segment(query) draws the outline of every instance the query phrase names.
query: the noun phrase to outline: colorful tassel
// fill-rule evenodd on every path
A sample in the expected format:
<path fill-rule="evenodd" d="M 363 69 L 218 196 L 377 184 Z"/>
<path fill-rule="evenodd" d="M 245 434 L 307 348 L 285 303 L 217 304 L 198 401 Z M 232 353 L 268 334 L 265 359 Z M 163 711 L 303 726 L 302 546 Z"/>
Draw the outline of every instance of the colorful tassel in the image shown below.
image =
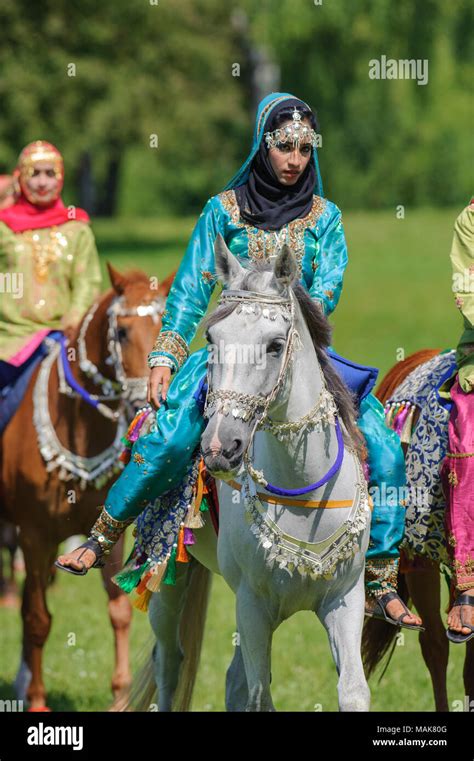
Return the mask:
<path fill-rule="evenodd" d="M 163 578 L 167 568 L 167 560 L 166 560 L 159 564 L 158 564 L 152 569 L 150 578 L 147 580 L 146 588 L 153 593 L 155 593 L 159 591 L 161 584 Z"/>
<path fill-rule="evenodd" d="M 167 564 L 166 574 L 163 580 L 163 584 L 176 585 L 176 563 L 177 547 L 173 545 L 173 548 Z"/>
<path fill-rule="evenodd" d="M 146 589 L 132 601 L 132 605 L 138 610 L 145 612 L 148 610 L 148 606 L 152 593 L 149 589 Z"/>
<path fill-rule="evenodd" d="M 179 531 L 178 538 L 178 543 L 176 559 L 177 562 L 188 563 L 190 559 L 189 553 L 188 553 L 184 543 L 184 526 L 181 526 Z"/>
<path fill-rule="evenodd" d="M 205 525 L 203 519 L 202 519 L 200 511 L 198 511 L 192 518 L 188 525 L 185 527 L 192 529 L 197 529 L 201 528 Z"/>
<path fill-rule="evenodd" d="M 194 545 L 196 540 L 195 539 L 193 531 L 189 528 L 185 526 L 184 529 L 184 540 L 183 540 L 185 545 Z"/>
<path fill-rule="evenodd" d="M 203 497 L 201 502 L 200 509 L 199 507 L 200 512 L 204 512 L 209 511 L 209 506 L 208 501 L 206 497 Z"/>
<path fill-rule="evenodd" d="M 145 573 L 140 582 L 136 588 L 136 591 L 138 595 L 140 595 L 144 592 L 147 587 L 147 583 L 149 579 L 150 579 L 152 575 L 150 571 L 147 571 L 149 572 Z"/>
<path fill-rule="evenodd" d="M 126 566 L 118 573 L 113 578 L 114 583 L 121 588 L 124 592 L 129 593 L 138 585 L 142 576 L 148 565 L 148 560 L 140 566 L 136 568 L 131 568 Z"/>

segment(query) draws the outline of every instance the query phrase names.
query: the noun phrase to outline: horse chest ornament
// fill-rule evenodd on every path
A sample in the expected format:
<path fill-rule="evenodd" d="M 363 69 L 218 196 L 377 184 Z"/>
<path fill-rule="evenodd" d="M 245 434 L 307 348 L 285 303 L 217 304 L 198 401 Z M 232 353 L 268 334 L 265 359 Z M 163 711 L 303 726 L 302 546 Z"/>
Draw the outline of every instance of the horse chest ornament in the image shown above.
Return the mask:
<path fill-rule="evenodd" d="M 246 421 L 256 418 L 243 457 L 245 472 L 241 484 L 231 480 L 228 485 L 242 492 L 247 523 L 265 552 L 266 563 L 272 568 L 275 564 L 292 575 L 295 569 L 302 576 L 332 578 L 339 562 L 351 557 L 359 550 L 359 537 L 367 526 L 371 508 L 366 481 L 361 464 L 355 449 L 348 448 L 354 459 L 357 475 L 357 486 L 353 500 L 335 500 L 307 501 L 290 499 L 315 490 L 329 482 L 340 470 L 344 454 L 344 442 L 334 399 L 321 372 L 322 388 L 315 403 L 308 413 L 293 421 L 275 422 L 269 416 L 269 408 L 280 392 L 295 351 L 301 348 L 302 344 L 295 326 L 294 297 L 290 290 L 289 298 L 275 297 L 250 291 L 227 291 L 221 293 L 221 303 L 238 302 L 236 313 L 250 313 L 275 321 L 279 308 L 285 320 L 290 322 L 282 361 L 276 382 L 268 396 L 247 394 L 227 389 L 212 390 L 208 373 L 208 392 L 204 413 L 207 418 L 216 412 Z M 257 429 L 266 430 L 280 441 L 288 441 L 303 433 L 323 431 L 330 424 L 336 428 L 337 454 L 335 461 L 322 478 L 308 486 L 297 489 L 285 489 L 269 483 L 263 472 L 255 469 L 251 461 L 250 452 Z M 349 515 L 339 528 L 324 540 L 312 543 L 292 536 L 278 525 L 278 513 L 287 506 L 311 509 L 337 507 L 350 508 Z M 256 484 L 260 484 L 276 498 L 257 491 Z"/>

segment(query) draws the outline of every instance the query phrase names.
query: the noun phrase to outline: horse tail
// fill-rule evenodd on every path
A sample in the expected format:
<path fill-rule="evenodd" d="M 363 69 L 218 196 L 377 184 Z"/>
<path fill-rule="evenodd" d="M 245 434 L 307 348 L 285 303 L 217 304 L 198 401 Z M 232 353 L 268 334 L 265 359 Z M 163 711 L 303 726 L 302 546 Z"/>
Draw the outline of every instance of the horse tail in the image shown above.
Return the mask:
<path fill-rule="evenodd" d="M 212 578 L 212 574 L 207 568 L 197 561 L 193 561 L 193 566 L 188 582 L 188 587 L 184 606 L 180 621 L 180 640 L 184 654 L 184 658 L 181 668 L 176 692 L 173 702 L 173 710 L 180 712 L 189 711 L 200 658 Z"/>
<path fill-rule="evenodd" d="M 366 618 L 363 629 L 362 644 L 361 648 L 363 664 L 367 679 L 372 675 L 380 661 L 388 654 L 380 679 L 381 680 L 391 660 L 396 644 L 396 637 L 400 630 L 398 627 L 377 619 Z M 398 594 L 405 604 L 409 604 L 410 597 L 404 574 L 399 572 L 397 586 Z"/>
<path fill-rule="evenodd" d="M 387 373 L 381 381 L 375 392 L 375 395 L 383 404 L 389 399 L 397 387 L 415 368 L 429 360 L 440 353 L 440 349 L 423 349 L 412 354 L 395 364 Z"/>
<path fill-rule="evenodd" d="M 179 677 L 173 701 L 173 711 L 184 712 L 190 709 L 191 701 L 200 658 L 212 577 L 211 572 L 196 560 L 192 561 L 186 581 L 185 599 L 180 619 L 180 642 L 184 656 L 180 668 Z M 150 711 L 152 706 L 158 706 L 159 699 L 155 676 L 155 637 L 151 649 L 144 649 L 147 654 L 133 681 L 129 692 L 125 689 L 115 700 L 109 710 L 114 712 L 119 711 Z"/>

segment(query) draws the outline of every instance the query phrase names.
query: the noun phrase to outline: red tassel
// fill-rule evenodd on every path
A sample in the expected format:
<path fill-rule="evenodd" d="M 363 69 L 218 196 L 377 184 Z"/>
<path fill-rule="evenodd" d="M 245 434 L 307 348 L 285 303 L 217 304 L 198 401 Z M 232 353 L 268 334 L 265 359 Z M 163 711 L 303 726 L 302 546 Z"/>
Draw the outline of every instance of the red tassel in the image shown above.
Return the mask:
<path fill-rule="evenodd" d="M 142 578 L 136 588 L 136 592 L 139 596 L 140 595 L 147 589 L 147 585 L 146 587 L 148 581 L 151 577 L 152 576 L 151 572 L 147 572 Z"/>
<path fill-rule="evenodd" d="M 124 464 L 128 464 L 131 458 L 131 449 L 125 448 L 122 452 L 119 457 L 119 461 L 123 462 Z"/>
<path fill-rule="evenodd" d="M 178 545 L 177 550 L 176 561 L 185 563 L 189 562 L 189 554 L 184 543 L 184 526 L 181 526 L 179 531 L 178 540 Z"/>

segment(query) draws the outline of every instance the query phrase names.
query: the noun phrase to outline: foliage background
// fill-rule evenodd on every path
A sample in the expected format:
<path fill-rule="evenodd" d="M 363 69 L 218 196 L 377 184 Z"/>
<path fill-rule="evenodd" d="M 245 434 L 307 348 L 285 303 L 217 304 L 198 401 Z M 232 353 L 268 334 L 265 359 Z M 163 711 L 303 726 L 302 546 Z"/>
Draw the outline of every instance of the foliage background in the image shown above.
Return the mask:
<path fill-rule="evenodd" d="M 257 96 L 265 91 L 265 75 L 272 70 L 274 87 L 295 93 L 318 111 L 323 139 L 321 162 L 326 194 L 342 208 L 379 208 L 399 204 L 461 204 L 471 192 L 472 160 L 472 26 L 474 5 L 468 0 L 321 0 L 243 0 L 223 4 L 220 0 L 117 0 L 99 5 L 93 0 L 45 0 L 32 4 L 26 0 L 3 0 L 0 10 L 1 45 L 0 50 L 0 170 L 11 170 L 22 146 L 40 136 L 58 145 L 66 157 L 68 197 L 98 214 L 144 215 L 196 213 L 210 196 L 221 190 L 245 157 L 250 144 Z M 369 61 L 382 55 L 396 59 L 429 59 L 429 79 L 426 87 L 411 80 L 371 80 L 368 76 Z M 158 148 L 150 148 L 150 135 L 158 135 Z M 75 76 L 69 76 L 71 63 L 75 65 Z"/>

